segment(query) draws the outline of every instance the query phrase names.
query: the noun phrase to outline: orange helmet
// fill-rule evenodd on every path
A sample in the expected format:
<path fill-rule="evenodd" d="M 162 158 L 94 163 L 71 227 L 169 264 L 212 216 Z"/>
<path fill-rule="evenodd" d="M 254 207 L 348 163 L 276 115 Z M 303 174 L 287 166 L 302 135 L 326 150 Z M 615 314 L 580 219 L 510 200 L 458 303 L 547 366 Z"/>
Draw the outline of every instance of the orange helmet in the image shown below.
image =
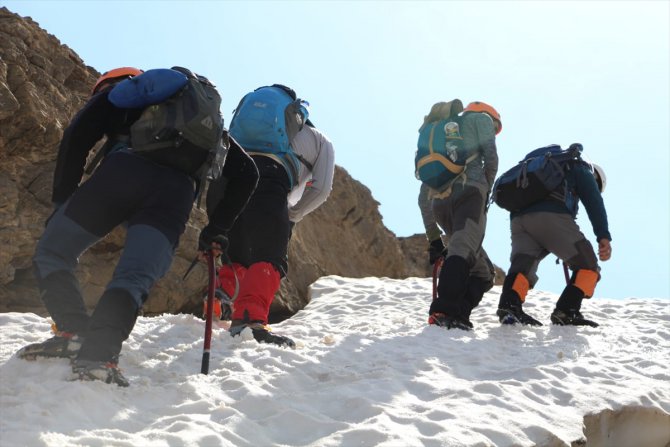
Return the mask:
<path fill-rule="evenodd" d="M 125 78 L 129 78 L 143 73 L 143 70 L 138 69 L 133 67 L 122 67 L 110 70 L 102 74 L 97 80 L 92 90 L 92 95 L 96 93 L 105 85 L 113 81 L 119 82 Z"/>
<path fill-rule="evenodd" d="M 464 110 L 464 112 L 476 112 L 485 113 L 490 116 L 493 120 L 495 125 L 496 131 L 496 135 L 500 133 L 502 129 L 502 124 L 500 114 L 491 106 L 483 102 L 478 101 L 474 101 L 469 104 Z"/>

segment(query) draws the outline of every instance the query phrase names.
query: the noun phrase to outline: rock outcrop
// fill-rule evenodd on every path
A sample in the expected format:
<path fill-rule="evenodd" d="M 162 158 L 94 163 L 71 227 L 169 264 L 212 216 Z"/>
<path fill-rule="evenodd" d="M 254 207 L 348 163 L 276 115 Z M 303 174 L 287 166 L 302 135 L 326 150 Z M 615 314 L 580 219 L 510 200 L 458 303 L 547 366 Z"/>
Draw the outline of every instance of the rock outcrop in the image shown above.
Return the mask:
<path fill-rule="evenodd" d="M 31 18 L 23 18 L 0 7 L 0 176 L 0 286 L 0 311 L 27 311 L 46 314 L 38 297 L 31 270 L 31 257 L 37 240 L 51 211 L 51 183 L 59 143 L 63 131 L 76 111 L 84 104 L 99 73 L 86 65 L 74 51 L 43 30 Z M 352 277 L 374 276 L 396 278 L 431 275 L 426 259 L 427 243 L 422 235 L 399 239 L 383 225 L 378 205 L 367 188 L 337 166 L 333 191 L 327 203 L 295 226 L 289 250 L 289 273 L 271 310 L 274 320 L 294 314 L 308 302 L 308 286 L 319 277 L 331 274 Z M 199 264 L 184 282 L 182 276 L 196 254 L 197 238 L 206 218 L 202 210 L 195 207 L 169 274 L 157 284 L 144 308 L 145 315 L 169 312 L 197 312 L 201 309 L 202 289 L 206 282 L 206 267 Z M 81 257 L 78 271 L 87 305 L 94 305 L 111 276 L 124 244 L 124 230 L 118 228 Z"/>

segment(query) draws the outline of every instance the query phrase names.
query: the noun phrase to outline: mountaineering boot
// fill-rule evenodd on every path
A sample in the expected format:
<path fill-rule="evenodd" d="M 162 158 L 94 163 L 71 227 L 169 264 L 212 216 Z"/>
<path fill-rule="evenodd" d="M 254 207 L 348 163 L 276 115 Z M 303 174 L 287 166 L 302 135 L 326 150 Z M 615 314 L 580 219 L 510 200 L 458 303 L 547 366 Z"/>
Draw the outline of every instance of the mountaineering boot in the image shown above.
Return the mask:
<path fill-rule="evenodd" d="M 20 349 L 17 353 L 17 357 L 29 361 L 35 360 L 39 357 L 50 358 L 74 358 L 78 353 L 82 344 L 82 338 L 75 334 L 64 332 L 56 331 L 53 337 L 42 342 L 31 344 Z"/>
<path fill-rule="evenodd" d="M 582 301 L 584 297 L 584 292 L 578 287 L 573 284 L 568 284 L 564 289 L 556 303 L 556 309 L 563 310 L 570 310 L 568 309 L 579 311 L 581 308 Z"/>
<path fill-rule="evenodd" d="M 505 279 L 496 314 L 501 324 L 510 325 L 519 324 L 535 326 L 542 326 L 543 324 L 523 311 L 523 301 L 527 292 L 527 284 L 525 276 L 520 273 L 508 274 Z"/>
<path fill-rule="evenodd" d="M 431 314 L 428 320 L 428 324 L 446 328 L 447 329 L 459 329 L 463 330 L 468 331 L 472 330 L 474 326 L 469 320 L 464 320 L 460 318 L 454 317 L 449 316 L 443 313 L 436 312 L 436 313 Z"/>
<path fill-rule="evenodd" d="M 108 362 L 89 360 L 83 360 L 75 359 L 72 364 L 72 369 L 73 375 L 72 380 L 77 380 L 88 381 L 99 380 L 109 384 L 115 384 L 122 387 L 129 387 L 129 382 L 122 374 L 116 362 Z"/>
<path fill-rule="evenodd" d="M 261 322 L 245 322 L 242 320 L 233 320 L 229 332 L 234 337 L 240 335 L 243 330 L 247 327 L 251 329 L 255 340 L 260 343 L 268 343 L 280 346 L 287 346 L 294 349 L 296 346 L 295 342 L 290 338 L 272 333 L 270 327 Z"/>
<path fill-rule="evenodd" d="M 83 335 L 87 329 L 89 318 L 83 299 L 79 284 L 76 278 L 72 272 L 64 270 L 55 271 L 42 279 L 36 266 L 35 268 L 35 275 L 38 280 L 38 285 L 40 292 L 40 296 L 47 310 L 60 331 L 74 334 Z"/>
<path fill-rule="evenodd" d="M 513 306 L 511 305 L 505 308 L 499 307 L 496 313 L 501 324 L 508 325 L 520 324 L 534 326 L 542 326 L 543 324 L 524 312 L 520 306 Z"/>
<path fill-rule="evenodd" d="M 600 325 L 592 320 L 585 319 L 579 310 L 572 309 L 566 310 L 555 309 L 551 315 L 551 320 L 552 324 L 561 325 L 586 326 L 597 327 Z"/>
<path fill-rule="evenodd" d="M 588 326 L 595 327 L 599 327 L 598 323 L 584 318 L 580 311 L 582 301 L 584 297 L 584 292 L 578 287 L 573 284 L 569 284 L 564 289 L 556 304 L 556 308 L 551 315 L 551 320 L 553 324 L 560 325 Z"/>
<path fill-rule="evenodd" d="M 137 318 L 138 304 L 128 291 L 118 288 L 112 288 L 104 292 L 91 318 L 87 335 L 77 356 L 72 365 L 74 380 L 101 380 L 107 383 L 115 383 L 120 386 L 128 386 L 128 381 L 122 376 L 118 367 L 118 359 L 123 343 L 128 337 L 133 328 Z"/>
<path fill-rule="evenodd" d="M 138 308 L 136 301 L 126 290 L 118 288 L 105 290 L 91 317 L 89 328 L 79 353 L 77 359 L 108 362 L 118 358 L 123 343 L 128 337 L 136 321 Z"/>
<path fill-rule="evenodd" d="M 471 309 L 471 305 L 466 296 L 468 280 L 470 269 L 468 262 L 463 258 L 459 256 L 450 256 L 443 262 L 437 287 L 437 298 L 432 301 L 429 310 L 429 324 L 437 324 L 430 322 L 434 315 L 439 314 L 447 316 L 451 319 L 462 322 L 467 326 L 472 327 L 468 319 Z"/>

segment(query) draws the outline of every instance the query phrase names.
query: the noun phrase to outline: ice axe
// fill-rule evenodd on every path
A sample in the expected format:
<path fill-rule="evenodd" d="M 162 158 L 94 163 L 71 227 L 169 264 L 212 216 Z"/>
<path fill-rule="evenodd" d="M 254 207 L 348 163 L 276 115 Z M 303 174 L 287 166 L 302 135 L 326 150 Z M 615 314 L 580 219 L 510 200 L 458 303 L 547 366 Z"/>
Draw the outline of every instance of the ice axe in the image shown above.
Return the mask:
<path fill-rule="evenodd" d="M 566 284 L 570 285 L 570 277 L 569 273 L 568 266 L 564 261 L 563 263 L 563 267 Z"/>
<path fill-rule="evenodd" d="M 570 285 L 570 276 L 568 266 L 566 262 L 564 261 L 562 262 L 564 274 L 566 282 L 566 284 Z M 558 257 L 556 260 L 556 264 L 559 264 L 560 260 Z"/>
<path fill-rule="evenodd" d="M 433 284 L 433 300 L 434 302 L 437 298 L 437 287 L 438 279 L 442 265 L 444 261 L 444 257 L 440 256 L 435 262 L 433 266 L 433 278 L 432 276 Z"/>
<path fill-rule="evenodd" d="M 211 250 L 208 250 L 204 253 L 207 259 L 208 269 L 208 284 L 207 307 L 205 318 L 206 323 L 205 326 L 204 343 L 201 367 L 201 374 L 207 375 L 209 370 L 210 351 L 212 330 L 213 308 L 213 302 L 215 294 L 216 280 L 215 257 Z"/>

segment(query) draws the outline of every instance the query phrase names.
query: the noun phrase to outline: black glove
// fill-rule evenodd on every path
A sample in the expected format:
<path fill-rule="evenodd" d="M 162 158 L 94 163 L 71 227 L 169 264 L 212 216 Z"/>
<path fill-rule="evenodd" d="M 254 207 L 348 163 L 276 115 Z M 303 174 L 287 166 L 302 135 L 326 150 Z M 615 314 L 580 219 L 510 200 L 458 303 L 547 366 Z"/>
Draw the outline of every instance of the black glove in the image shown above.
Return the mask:
<path fill-rule="evenodd" d="M 226 232 L 222 232 L 208 225 L 209 226 L 204 227 L 200 234 L 198 244 L 198 251 L 206 251 L 212 249 L 212 243 L 216 243 L 219 245 L 222 252 L 226 254 L 229 244 Z"/>
<path fill-rule="evenodd" d="M 444 255 L 445 248 L 440 237 L 431 242 L 429 248 L 429 259 L 430 265 L 433 265 L 438 259 Z"/>

